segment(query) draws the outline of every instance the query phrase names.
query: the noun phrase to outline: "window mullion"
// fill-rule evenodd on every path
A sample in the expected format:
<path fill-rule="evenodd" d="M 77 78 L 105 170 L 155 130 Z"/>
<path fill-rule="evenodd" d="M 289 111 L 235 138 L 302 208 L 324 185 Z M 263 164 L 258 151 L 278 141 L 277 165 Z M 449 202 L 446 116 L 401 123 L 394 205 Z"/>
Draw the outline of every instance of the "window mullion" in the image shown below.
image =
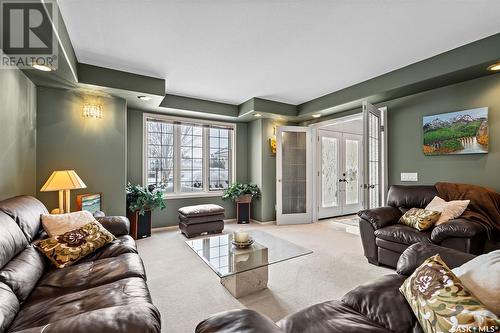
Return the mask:
<path fill-rule="evenodd" d="M 205 192 L 209 192 L 209 183 L 210 161 L 210 156 L 209 151 L 210 153 L 209 144 L 209 128 L 204 126 L 203 131 L 203 140 L 202 144 L 203 148 L 203 172 L 202 170 L 203 176 L 203 191 Z"/>
<path fill-rule="evenodd" d="M 174 167 L 174 193 L 178 194 L 179 192 L 180 194 L 181 174 L 181 151 L 180 147 L 181 141 L 181 132 L 180 127 L 178 124 L 174 124 L 174 159 L 173 163 Z"/>

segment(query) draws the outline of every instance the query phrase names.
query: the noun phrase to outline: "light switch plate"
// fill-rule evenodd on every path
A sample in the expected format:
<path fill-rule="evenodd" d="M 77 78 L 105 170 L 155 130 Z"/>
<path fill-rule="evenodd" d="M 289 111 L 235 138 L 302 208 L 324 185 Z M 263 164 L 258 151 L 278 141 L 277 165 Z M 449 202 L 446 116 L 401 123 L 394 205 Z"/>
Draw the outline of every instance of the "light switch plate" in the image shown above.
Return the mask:
<path fill-rule="evenodd" d="M 418 180 L 418 173 L 401 173 L 400 176 L 401 181 L 413 182 L 417 182 Z"/>

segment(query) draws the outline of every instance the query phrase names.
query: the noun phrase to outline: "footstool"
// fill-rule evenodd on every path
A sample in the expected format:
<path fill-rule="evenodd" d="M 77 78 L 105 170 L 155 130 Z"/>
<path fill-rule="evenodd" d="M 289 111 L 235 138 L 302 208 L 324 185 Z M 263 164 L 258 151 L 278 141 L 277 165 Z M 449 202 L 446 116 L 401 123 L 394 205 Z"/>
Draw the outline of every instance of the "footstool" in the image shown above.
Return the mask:
<path fill-rule="evenodd" d="M 204 204 L 202 205 L 188 206 L 180 208 L 178 211 L 179 215 L 179 228 L 184 235 L 189 238 L 206 233 L 212 234 L 213 233 L 221 233 L 224 228 L 224 224 L 223 220 L 225 216 L 225 210 L 223 207 L 213 204 Z"/>

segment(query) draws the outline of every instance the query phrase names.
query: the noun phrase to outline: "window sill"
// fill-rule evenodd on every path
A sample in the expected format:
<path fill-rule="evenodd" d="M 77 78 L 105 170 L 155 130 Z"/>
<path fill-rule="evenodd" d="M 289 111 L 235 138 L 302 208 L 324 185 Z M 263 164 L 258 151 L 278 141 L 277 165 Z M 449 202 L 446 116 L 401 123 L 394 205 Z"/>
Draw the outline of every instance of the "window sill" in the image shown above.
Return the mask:
<path fill-rule="evenodd" d="M 189 193 L 168 194 L 164 194 L 163 197 L 164 200 L 169 200 L 182 199 L 191 198 L 212 197 L 222 197 L 223 192 L 221 191 L 218 191 L 214 192 L 209 192 Z"/>

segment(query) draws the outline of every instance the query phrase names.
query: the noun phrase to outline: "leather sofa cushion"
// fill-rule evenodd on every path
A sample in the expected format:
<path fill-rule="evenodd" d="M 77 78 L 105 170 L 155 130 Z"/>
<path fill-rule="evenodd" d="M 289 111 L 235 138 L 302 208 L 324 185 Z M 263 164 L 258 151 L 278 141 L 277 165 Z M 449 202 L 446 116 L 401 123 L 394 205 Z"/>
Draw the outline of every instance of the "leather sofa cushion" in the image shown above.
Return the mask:
<path fill-rule="evenodd" d="M 420 185 L 416 186 L 398 185 L 392 185 L 388 191 L 387 202 L 388 206 L 398 207 L 403 213 L 412 208 L 423 208 L 427 206 L 438 193 L 436 188 L 432 185 Z"/>
<path fill-rule="evenodd" d="M 135 323 L 127 322 L 117 322 L 115 316 L 118 317 L 123 306 L 128 306 L 133 312 L 147 305 L 145 303 L 151 303 L 151 299 L 149 293 L 146 283 L 142 278 L 133 277 L 116 281 L 111 283 L 80 291 L 63 295 L 54 295 L 50 298 L 32 301 L 30 296 L 25 303 L 12 324 L 10 331 L 16 331 L 41 326 L 67 319 L 87 313 L 92 317 L 91 313 L 96 310 L 108 308 L 113 313 L 108 313 L 107 320 L 116 322 L 109 323 L 123 329 L 129 324 L 133 325 Z M 105 332 L 95 324 L 88 320 L 83 320 L 79 323 L 87 328 L 87 332 Z M 72 329 L 65 332 L 74 332 Z M 99 312 L 95 312 L 96 314 L 95 319 Z M 94 326 L 94 330 L 89 328 Z M 139 330 L 136 332 L 143 332 Z"/>
<path fill-rule="evenodd" d="M 383 277 L 373 282 L 359 286 L 346 294 L 342 299 L 345 304 L 367 317 L 374 322 L 396 333 L 405 333 L 410 331 L 413 326 L 416 319 L 413 315 L 413 313 L 406 300 L 399 291 L 399 288 L 405 280 L 405 276 L 394 274 Z"/>
<path fill-rule="evenodd" d="M 9 326 L 13 320 L 19 310 L 20 306 L 19 302 L 16 296 L 8 286 L 0 282 L 0 332 L 6 332 Z"/>
<path fill-rule="evenodd" d="M 317 304 L 292 314 L 279 321 L 277 324 L 287 333 L 357 333 L 361 332 L 378 333 L 389 333 L 390 331 L 367 318 L 341 301 L 336 300 Z"/>
<path fill-rule="evenodd" d="M 8 264 L 4 266 L 0 272 L 0 281 L 8 285 L 15 294 L 21 303 L 24 302 L 31 292 L 42 275 L 48 264 L 42 254 L 37 251 L 33 246 L 28 246 L 8 263 Z"/>
<path fill-rule="evenodd" d="M 80 263 L 84 262 L 93 261 L 106 258 L 116 257 L 123 254 L 128 253 L 138 253 L 137 251 L 136 244 L 132 237 L 128 235 L 118 237 L 110 243 L 106 245 L 97 251 L 87 256 L 80 261 Z"/>
<path fill-rule="evenodd" d="M 469 219 L 461 218 L 457 218 L 459 219 L 454 219 L 436 226 L 432 231 L 431 236 L 432 241 L 439 244 L 440 243 L 447 238 L 452 237 L 467 238 L 471 238 L 482 234 L 486 236 L 486 231 L 485 227 L 478 223 Z"/>
<path fill-rule="evenodd" d="M 219 313 L 212 316 L 199 323 L 195 329 L 195 333 L 210 333 L 214 332 L 235 333 L 245 332 L 246 333 L 282 333 L 283 331 L 273 321 L 261 314 L 253 310 L 247 309 L 240 309 L 236 310 L 231 310 Z"/>
<path fill-rule="evenodd" d="M 127 217 L 120 216 L 105 216 L 101 217 L 96 217 L 97 221 L 102 224 L 105 228 L 115 236 L 121 236 L 129 234 L 130 227 L 130 223 Z"/>
<path fill-rule="evenodd" d="M 380 238 L 376 238 L 376 245 L 379 247 L 393 251 L 399 253 L 401 253 L 406 250 L 406 248 L 410 245 L 398 243 L 392 241 L 388 241 Z"/>
<path fill-rule="evenodd" d="M 55 319 L 48 324 L 29 328 L 21 331 L 9 331 L 12 333 L 38 333 L 42 332 L 81 333 L 105 333 L 122 333 L 127 332 L 136 333 L 161 333 L 160 323 L 161 319 L 158 311 L 152 304 L 140 302 L 140 304 L 126 305 L 104 308 L 80 314 L 60 320 Z"/>
<path fill-rule="evenodd" d="M 430 237 L 431 231 L 419 231 L 415 229 L 405 225 L 399 224 L 391 225 L 381 229 L 376 230 L 374 233 L 376 237 L 389 241 L 410 245 L 419 242 L 431 242 Z"/>
<path fill-rule="evenodd" d="M 21 230 L 11 217 L 1 211 L 0 214 L 0 269 L 25 248 L 28 244 L 27 240 Z"/>
<path fill-rule="evenodd" d="M 30 298 L 30 301 L 53 297 L 55 295 L 61 295 L 84 290 L 113 282 L 122 279 L 134 277 L 139 277 L 145 280 L 146 278 L 143 263 L 138 254 L 132 253 L 128 253 L 115 257 L 107 258 L 73 265 L 63 269 L 52 268 L 44 275 L 37 285 Z"/>
<path fill-rule="evenodd" d="M 12 218 L 19 226 L 30 243 L 37 238 L 41 230 L 41 214 L 48 214 L 46 207 L 40 201 L 33 197 L 29 196 L 19 196 L 0 201 L 0 211 L 4 212 Z"/>

